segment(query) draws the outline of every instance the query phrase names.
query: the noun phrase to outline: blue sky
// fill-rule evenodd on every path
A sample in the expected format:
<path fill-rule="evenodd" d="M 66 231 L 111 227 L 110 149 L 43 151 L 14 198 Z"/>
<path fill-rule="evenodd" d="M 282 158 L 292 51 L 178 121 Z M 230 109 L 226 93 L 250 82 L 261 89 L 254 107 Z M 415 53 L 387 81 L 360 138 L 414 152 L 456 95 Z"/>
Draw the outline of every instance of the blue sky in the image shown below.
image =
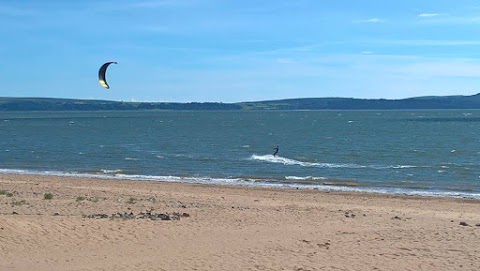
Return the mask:
<path fill-rule="evenodd" d="M 426 95 L 470 95 L 480 92 L 480 1 L 407 0 L 397 1 L 375 0 L 154 0 L 87 0 L 77 1 L 31 0 L 15 1 L 0 0 L 0 96 L 82 98 L 133 101 L 196 101 L 231 102 L 306 97 L 401 98 Z M 109 68 L 107 76 L 111 88 L 105 91 L 97 82 L 97 69 L 106 61 L 119 61 Z"/>

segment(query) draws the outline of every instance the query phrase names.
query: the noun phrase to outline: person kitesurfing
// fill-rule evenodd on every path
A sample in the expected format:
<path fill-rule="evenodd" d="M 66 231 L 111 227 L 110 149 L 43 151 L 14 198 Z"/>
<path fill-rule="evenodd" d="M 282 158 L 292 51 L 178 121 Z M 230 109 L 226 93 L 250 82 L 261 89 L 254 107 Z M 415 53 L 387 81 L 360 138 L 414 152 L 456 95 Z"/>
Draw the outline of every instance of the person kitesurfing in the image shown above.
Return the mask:
<path fill-rule="evenodd" d="M 273 156 L 276 157 L 276 156 L 279 151 L 279 146 L 276 146 L 273 148 L 274 150 Z"/>

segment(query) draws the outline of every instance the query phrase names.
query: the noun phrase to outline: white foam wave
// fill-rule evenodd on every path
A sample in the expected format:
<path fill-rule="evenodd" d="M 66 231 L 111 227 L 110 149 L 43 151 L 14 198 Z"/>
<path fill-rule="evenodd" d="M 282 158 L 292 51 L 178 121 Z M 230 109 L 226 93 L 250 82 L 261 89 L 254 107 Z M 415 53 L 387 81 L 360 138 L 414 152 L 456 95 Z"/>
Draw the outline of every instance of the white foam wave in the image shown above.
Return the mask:
<path fill-rule="evenodd" d="M 253 154 L 250 159 L 255 160 L 273 163 L 278 163 L 286 165 L 297 165 L 305 167 L 311 167 L 334 168 L 361 168 L 366 167 L 361 165 L 353 164 L 341 164 L 325 163 L 309 162 L 305 162 L 287 158 L 278 156 L 268 155 L 257 155 Z"/>
<path fill-rule="evenodd" d="M 139 159 L 138 158 L 130 157 L 125 157 L 125 160 L 130 161 L 138 161 Z"/>
<path fill-rule="evenodd" d="M 253 154 L 250 158 L 252 160 L 274 163 L 278 163 L 286 165 L 297 165 L 305 167 L 333 168 L 350 168 L 357 169 L 361 168 L 380 169 L 401 169 L 416 168 L 420 168 L 424 166 L 404 165 L 392 165 L 388 166 L 376 165 L 361 165 L 350 163 L 343 164 L 333 163 L 328 163 L 308 162 L 300 161 L 283 157 L 270 155 L 257 155 Z"/>
<path fill-rule="evenodd" d="M 304 177 L 296 176 L 285 176 L 285 179 L 288 180 L 298 181 L 311 180 L 324 180 L 327 178 L 323 177 L 316 177 L 308 176 Z"/>
<path fill-rule="evenodd" d="M 123 170 L 119 169 L 108 170 L 106 169 L 101 169 L 100 171 L 105 174 L 115 174 L 123 172 Z"/>
<path fill-rule="evenodd" d="M 377 167 L 373 166 L 374 168 L 383 169 L 385 168 L 400 169 L 417 168 L 424 167 L 422 166 L 406 165 L 395 165 L 391 166 L 384 166 L 386 167 L 379 166 Z"/>

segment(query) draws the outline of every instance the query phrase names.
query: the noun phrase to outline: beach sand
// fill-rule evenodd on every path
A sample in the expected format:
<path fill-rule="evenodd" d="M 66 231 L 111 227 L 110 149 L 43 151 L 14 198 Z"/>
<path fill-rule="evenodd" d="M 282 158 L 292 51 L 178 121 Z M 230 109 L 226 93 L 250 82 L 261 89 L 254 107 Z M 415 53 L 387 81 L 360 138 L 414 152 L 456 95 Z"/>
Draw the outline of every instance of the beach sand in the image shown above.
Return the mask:
<path fill-rule="evenodd" d="M 161 182 L 107 180 L 29 175 L 0 175 L 0 270 L 234 270 L 476 270 L 480 270 L 480 200 L 380 195 L 376 194 L 331 192 L 199 185 Z M 117 214 L 132 213 L 135 219 L 119 218 L 87 218 L 95 214 Z M 149 212 L 154 216 L 161 213 L 176 220 L 140 218 L 142 212 Z M 45 193 L 52 193 L 53 199 L 45 199 Z"/>

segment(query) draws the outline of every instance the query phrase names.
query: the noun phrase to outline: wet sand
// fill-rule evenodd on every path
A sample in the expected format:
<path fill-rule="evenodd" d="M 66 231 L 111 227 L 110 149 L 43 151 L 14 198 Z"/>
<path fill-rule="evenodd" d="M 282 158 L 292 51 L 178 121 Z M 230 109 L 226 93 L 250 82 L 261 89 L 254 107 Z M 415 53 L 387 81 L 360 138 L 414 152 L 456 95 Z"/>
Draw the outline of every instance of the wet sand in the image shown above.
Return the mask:
<path fill-rule="evenodd" d="M 28 175 L 0 175 L 0 270 L 229 270 L 473 270 L 480 270 L 480 200 L 330 192 L 199 185 L 158 182 L 107 180 Z"/>

